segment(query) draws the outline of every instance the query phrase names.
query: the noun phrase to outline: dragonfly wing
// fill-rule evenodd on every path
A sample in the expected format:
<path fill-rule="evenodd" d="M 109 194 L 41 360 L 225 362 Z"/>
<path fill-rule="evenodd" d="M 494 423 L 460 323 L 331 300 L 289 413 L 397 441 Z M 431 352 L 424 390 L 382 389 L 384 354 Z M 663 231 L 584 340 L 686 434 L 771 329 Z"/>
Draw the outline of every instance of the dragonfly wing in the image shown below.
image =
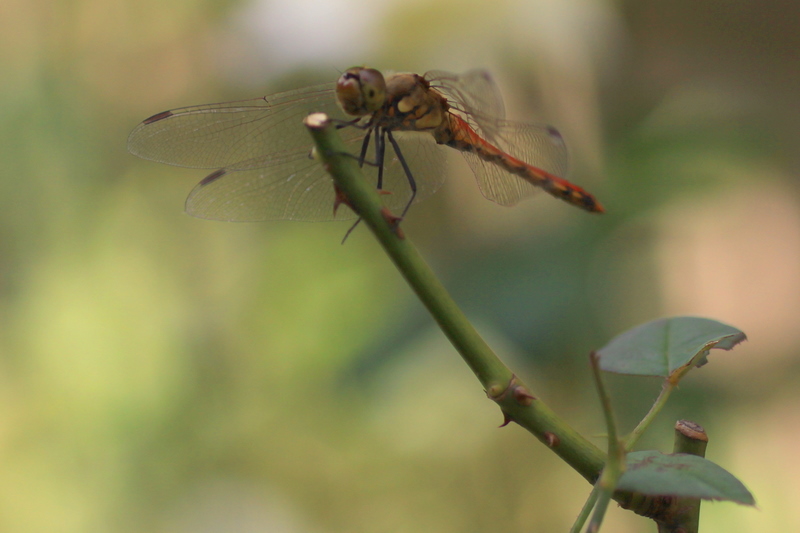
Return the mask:
<path fill-rule="evenodd" d="M 499 123 L 505 118 L 505 109 L 501 93 L 489 72 L 482 69 L 475 69 L 462 74 L 455 74 L 443 71 L 431 71 L 425 74 L 425 79 L 448 99 L 452 109 L 471 125 L 473 129 L 490 142 L 494 139 L 500 127 Z"/>
<path fill-rule="evenodd" d="M 452 102 L 457 105 L 463 104 L 461 111 L 495 117 L 501 119 L 505 117 L 504 103 L 499 89 L 488 71 L 481 69 L 476 69 L 460 74 L 455 74 L 444 71 L 429 71 L 423 76 L 435 88 L 441 92 Z"/>
<path fill-rule="evenodd" d="M 271 154 L 256 167 L 247 169 L 225 168 L 215 171 L 198 184 L 186 200 L 186 212 L 200 218 L 229 221 L 295 220 L 311 221 L 344 220 L 355 218 L 355 214 L 345 206 L 340 206 L 335 215 L 333 210 L 335 197 L 333 181 L 320 162 L 310 157 L 310 150 Z M 400 132 L 394 134 L 418 185 L 416 202 L 435 193 L 444 179 L 445 150 L 434 141 L 431 135 L 411 132 Z M 409 181 L 395 153 L 389 145 L 386 155 L 381 201 L 393 213 L 401 213 L 412 196 Z M 364 132 L 353 127 L 342 130 L 346 136 L 347 153 L 359 154 Z M 362 170 L 370 186 L 377 187 L 377 170 L 373 165 L 365 164 Z M 366 154 L 366 161 L 375 161 L 374 141 Z"/>
<path fill-rule="evenodd" d="M 568 158 L 565 144 L 559 132 L 549 125 L 522 123 L 498 120 L 496 134 L 492 144 L 506 154 L 553 175 L 562 177 L 566 174 Z M 476 177 L 482 194 L 488 199 L 505 206 L 511 206 L 536 192 L 539 188 L 518 176 L 512 174 L 497 163 L 486 161 L 474 153 L 465 151 L 464 155 Z"/>
<path fill-rule="evenodd" d="M 498 204 L 505 206 L 513 206 L 523 199 L 534 194 L 536 190 L 535 186 L 520 178 L 512 175 L 494 164 L 483 160 L 473 153 L 464 151 L 463 155 L 476 177 L 478 182 L 479 188 L 484 197 Z"/>
<path fill-rule="evenodd" d="M 242 222 L 272 220 L 291 220 L 322 221 L 335 219 L 333 210 L 335 195 L 332 180 L 318 160 L 309 157 L 309 152 L 296 152 L 282 156 L 275 155 L 269 165 L 246 170 L 220 169 L 209 175 L 194 188 L 186 200 L 187 214 L 206 219 Z M 335 218 L 344 220 L 355 216 L 346 207 L 342 207 Z"/>
<path fill-rule="evenodd" d="M 143 158 L 173 165 L 194 168 L 206 168 L 251 169 L 270 164 L 270 154 L 298 151 L 312 145 L 301 119 L 311 112 L 324 112 L 335 118 L 346 118 L 336 105 L 332 84 L 324 84 L 250 100 L 186 107 L 160 113 L 145 120 L 134 129 L 128 138 L 128 148 L 131 153 Z"/>

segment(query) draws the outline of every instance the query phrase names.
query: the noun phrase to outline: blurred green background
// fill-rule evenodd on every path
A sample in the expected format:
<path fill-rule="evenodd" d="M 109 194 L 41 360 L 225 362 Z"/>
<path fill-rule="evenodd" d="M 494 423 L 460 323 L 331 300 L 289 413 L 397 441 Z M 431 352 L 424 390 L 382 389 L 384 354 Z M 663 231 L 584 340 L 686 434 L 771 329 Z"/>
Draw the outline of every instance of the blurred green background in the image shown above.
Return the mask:
<path fill-rule="evenodd" d="M 456 166 L 441 192 L 413 209 L 403 226 L 493 347 L 553 408 L 588 436 L 604 432 L 587 366 L 587 354 L 629 327 L 669 314 L 708 316 L 743 329 L 751 341 L 729 353 L 713 353 L 709 365 L 690 377 L 640 445 L 669 450 L 676 418 L 702 423 L 711 436 L 708 457 L 738 475 L 756 495 L 759 511 L 726 503 L 703 504 L 703 531 L 794 531 L 800 529 L 798 440 L 800 431 L 800 197 L 797 177 L 800 128 L 800 5 L 794 0 L 714 2 L 565 0 L 419 1 L 5 0 L 0 11 L 0 460 L 0 532 L 393 532 L 566 531 L 591 487 L 518 426 L 497 429 L 502 417 L 363 227 L 341 246 L 347 223 L 232 224 L 197 220 L 182 214 L 184 196 L 206 174 L 142 161 L 126 153 L 126 136 L 139 121 L 166 108 L 251 97 L 330 80 L 352 65 L 411 71 L 489 67 L 502 87 L 510 119 L 554 123 L 564 135 L 571 150 L 571 179 L 595 194 L 608 210 L 602 217 L 587 214 L 543 194 L 510 210 L 483 200 L 466 166 Z M 658 392 L 657 380 L 610 379 L 623 431 L 630 430 Z M 607 531 L 655 531 L 646 520 L 612 508 Z"/>

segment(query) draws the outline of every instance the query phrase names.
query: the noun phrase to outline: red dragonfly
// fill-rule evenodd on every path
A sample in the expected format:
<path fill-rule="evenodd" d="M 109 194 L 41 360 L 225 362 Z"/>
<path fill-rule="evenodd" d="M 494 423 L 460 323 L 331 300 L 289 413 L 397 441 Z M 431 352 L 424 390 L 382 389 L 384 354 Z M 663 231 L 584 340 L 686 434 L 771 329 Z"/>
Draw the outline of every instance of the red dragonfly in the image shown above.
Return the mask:
<path fill-rule="evenodd" d="M 226 221 L 295 220 L 322 220 L 355 218 L 355 214 L 345 210 L 333 211 L 335 195 L 332 179 L 311 155 L 311 141 L 302 119 L 311 112 L 324 112 L 339 122 L 345 142 L 374 171 L 367 174 L 376 188 L 392 193 L 380 195 L 388 209 L 404 214 L 412 203 L 433 194 L 442 185 L 447 147 L 461 151 L 474 173 L 484 197 L 508 207 L 540 189 L 585 210 L 600 213 L 605 211 L 592 195 L 563 178 L 568 157 L 562 137 L 552 126 L 505 121 L 502 99 L 488 72 L 479 69 L 459 75 L 436 71 L 421 75 L 406 73 L 383 76 L 378 70 L 356 67 L 342 74 L 335 87 L 325 84 L 249 100 L 181 108 L 152 115 L 135 128 L 128 139 L 128 151 L 143 158 L 182 167 L 216 169 L 196 186 L 186 199 L 186 211 L 196 217 Z"/>

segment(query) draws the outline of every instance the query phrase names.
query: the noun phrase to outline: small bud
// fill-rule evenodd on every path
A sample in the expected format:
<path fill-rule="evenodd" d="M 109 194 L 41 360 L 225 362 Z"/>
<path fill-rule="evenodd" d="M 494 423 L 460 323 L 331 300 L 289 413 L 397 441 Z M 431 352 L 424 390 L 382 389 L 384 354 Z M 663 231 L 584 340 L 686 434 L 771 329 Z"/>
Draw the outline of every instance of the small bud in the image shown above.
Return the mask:
<path fill-rule="evenodd" d="M 490 399 L 495 400 L 499 399 L 506 389 L 506 386 L 499 384 L 494 384 L 486 390 L 487 397 Z"/>

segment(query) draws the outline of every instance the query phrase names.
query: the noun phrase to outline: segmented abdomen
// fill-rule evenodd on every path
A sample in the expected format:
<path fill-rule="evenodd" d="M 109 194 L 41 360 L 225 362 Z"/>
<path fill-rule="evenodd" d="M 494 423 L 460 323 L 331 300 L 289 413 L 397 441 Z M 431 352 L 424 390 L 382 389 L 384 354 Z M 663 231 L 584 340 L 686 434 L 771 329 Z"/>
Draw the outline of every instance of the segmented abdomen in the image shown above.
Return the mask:
<path fill-rule="evenodd" d="M 504 152 L 487 141 L 477 134 L 469 124 L 460 117 L 452 113 L 448 113 L 448 127 L 438 129 L 435 135 L 437 142 L 441 143 L 461 151 L 473 153 L 483 160 L 497 165 L 511 173 L 524 179 L 530 183 L 543 189 L 553 196 L 561 199 L 590 212 L 604 212 L 603 208 L 590 193 L 564 179 L 522 161 Z"/>

